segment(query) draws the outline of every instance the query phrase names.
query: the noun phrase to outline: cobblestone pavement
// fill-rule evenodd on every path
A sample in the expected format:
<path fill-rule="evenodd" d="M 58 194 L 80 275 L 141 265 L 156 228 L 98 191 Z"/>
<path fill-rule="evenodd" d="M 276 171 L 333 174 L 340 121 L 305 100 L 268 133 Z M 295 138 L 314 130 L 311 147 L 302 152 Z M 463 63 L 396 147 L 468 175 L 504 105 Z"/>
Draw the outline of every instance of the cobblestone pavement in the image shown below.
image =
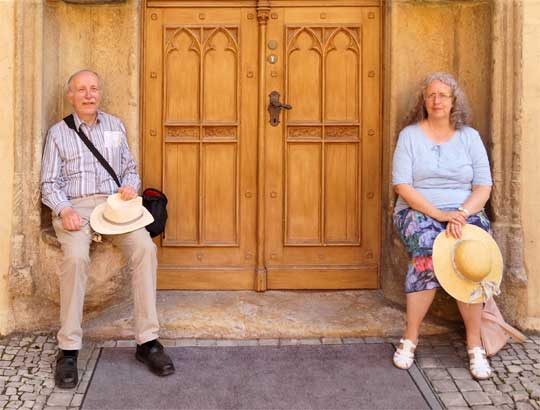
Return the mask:
<path fill-rule="evenodd" d="M 444 407 L 453 410 L 466 409 L 480 410 L 497 409 L 540 409 L 540 336 L 530 336 L 525 344 L 509 343 L 491 362 L 496 374 L 491 380 L 478 382 L 472 379 L 467 369 L 466 352 L 462 334 L 443 335 L 421 338 L 417 351 L 417 365 Z M 86 341 L 78 361 L 80 381 L 75 390 L 62 390 L 54 387 L 53 370 L 56 353 L 56 343 L 53 335 L 12 335 L 0 340 L 0 408 L 12 408 L 45 410 L 72 410 L 79 409 L 93 373 L 101 347 L 135 347 L 134 342 L 125 340 L 100 342 Z M 225 340 L 191 339 L 161 340 L 165 346 L 242 346 L 265 345 L 269 346 L 311 344 L 398 343 L 397 338 L 383 338 L 368 337 L 360 338 Z"/>

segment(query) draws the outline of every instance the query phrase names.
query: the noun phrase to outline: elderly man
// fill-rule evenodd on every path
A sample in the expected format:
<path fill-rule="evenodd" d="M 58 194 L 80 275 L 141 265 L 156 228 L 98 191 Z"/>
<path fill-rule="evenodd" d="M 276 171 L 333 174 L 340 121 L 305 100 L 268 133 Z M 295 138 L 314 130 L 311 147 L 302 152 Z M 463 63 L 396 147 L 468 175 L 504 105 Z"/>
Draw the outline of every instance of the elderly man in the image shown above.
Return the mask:
<path fill-rule="evenodd" d="M 89 70 L 81 70 L 71 76 L 67 84 L 67 98 L 73 107 L 74 124 L 78 131 L 82 131 L 111 165 L 120 180 L 120 189 L 109 174 L 83 142 L 79 135 L 63 121 L 52 126 L 48 134 L 44 152 L 41 174 L 42 202 L 52 210 L 54 228 L 64 254 L 60 279 L 60 318 L 61 326 L 57 336 L 59 348 L 55 372 L 55 384 L 61 388 L 73 388 L 78 384 L 77 355 L 82 346 L 82 332 L 81 325 L 84 297 L 89 267 L 89 248 L 92 238 L 89 220 L 92 209 L 105 201 L 108 195 L 118 192 L 124 201 L 135 198 L 140 187 L 140 181 L 133 158 L 127 144 L 125 127 L 118 118 L 98 110 L 102 94 L 102 82 L 98 74 Z M 157 266 L 156 247 L 144 227 L 131 232 L 109 236 L 114 245 L 122 251 L 128 261 L 132 276 L 132 286 L 134 302 L 134 331 L 137 344 L 135 358 L 147 365 L 152 372 L 160 376 L 171 375 L 174 371 L 174 365 L 158 340 L 159 325 L 156 308 L 156 270 Z"/>

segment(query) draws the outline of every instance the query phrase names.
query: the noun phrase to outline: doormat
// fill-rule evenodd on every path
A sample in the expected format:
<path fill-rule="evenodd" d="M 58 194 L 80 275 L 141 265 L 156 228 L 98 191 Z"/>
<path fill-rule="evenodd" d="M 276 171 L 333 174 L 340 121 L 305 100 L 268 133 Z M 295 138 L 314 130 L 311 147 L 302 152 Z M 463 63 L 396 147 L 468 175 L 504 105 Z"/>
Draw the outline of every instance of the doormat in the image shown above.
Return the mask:
<path fill-rule="evenodd" d="M 144 365 L 134 360 L 134 348 L 103 348 L 93 376 L 82 405 L 83 410 L 155 410 L 187 409 L 191 410 L 230 409 L 281 409 L 285 410 L 298 409 L 420 409 L 441 408 L 418 369 L 414 368 L 410 372 L 397 369 L 392 365 L 391 358 L 394 350 L 391 344 L 379 344 L 273 346 L 211 347 L 184 347 L 166 348 L 176 365 L 176 374 L 162 379 L 150 373 Z"/>

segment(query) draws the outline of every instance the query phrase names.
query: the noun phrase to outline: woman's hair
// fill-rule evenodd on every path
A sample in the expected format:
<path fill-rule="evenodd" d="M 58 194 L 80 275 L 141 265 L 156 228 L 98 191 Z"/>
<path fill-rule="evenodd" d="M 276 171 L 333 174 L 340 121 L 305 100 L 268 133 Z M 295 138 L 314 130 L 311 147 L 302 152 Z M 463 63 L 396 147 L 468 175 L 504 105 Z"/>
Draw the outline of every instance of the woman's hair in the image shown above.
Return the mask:
<path fill-rule="evenodd" d="M 453 104 L 450 113 L 450 122 L 455 129 L 459 129 L 468 124 L 470 113 L 469 105 L 465 94 L 459 85 L 457 81 L 451 74 L 443 72 L 435 72 L 426 76 L 422 82 L 421 86 L 412 108 L 409 112 L 404 121 L 404 126 L 411 125 L 427 118 L 428 114 L 425 105 L 425 92 L 430 83 L 437 80 L 452 88 Z"/>

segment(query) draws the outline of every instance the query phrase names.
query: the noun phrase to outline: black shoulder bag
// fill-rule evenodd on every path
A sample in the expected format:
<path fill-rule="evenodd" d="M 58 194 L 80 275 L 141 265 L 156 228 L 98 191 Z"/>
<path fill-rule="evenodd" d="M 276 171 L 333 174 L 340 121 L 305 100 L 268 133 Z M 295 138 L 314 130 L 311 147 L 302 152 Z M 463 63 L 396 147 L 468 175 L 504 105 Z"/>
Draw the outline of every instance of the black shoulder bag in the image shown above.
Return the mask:
<path fill-rule="evenodd" d="M 154 222 L 146 226 L 147 231 L 150 233 L 151 237 L 156 237 L 164 232 L 167 219 L 168 216 L 166 207 L 168 200 L 164 193 L 154 188 L 148 188 L 143 191 L 143 206 L 151 213 L 154 218 Z M 96 158 L 112 177 L 118 187 L 122 187 L 116 174 L 110 165 L 84 133 L 81 129 L 77 130 L 75 125 L 74 116 L 71 114 L 63 119 L 67 126 L 71 129 L 75 131 L 84 143 Z"/>

